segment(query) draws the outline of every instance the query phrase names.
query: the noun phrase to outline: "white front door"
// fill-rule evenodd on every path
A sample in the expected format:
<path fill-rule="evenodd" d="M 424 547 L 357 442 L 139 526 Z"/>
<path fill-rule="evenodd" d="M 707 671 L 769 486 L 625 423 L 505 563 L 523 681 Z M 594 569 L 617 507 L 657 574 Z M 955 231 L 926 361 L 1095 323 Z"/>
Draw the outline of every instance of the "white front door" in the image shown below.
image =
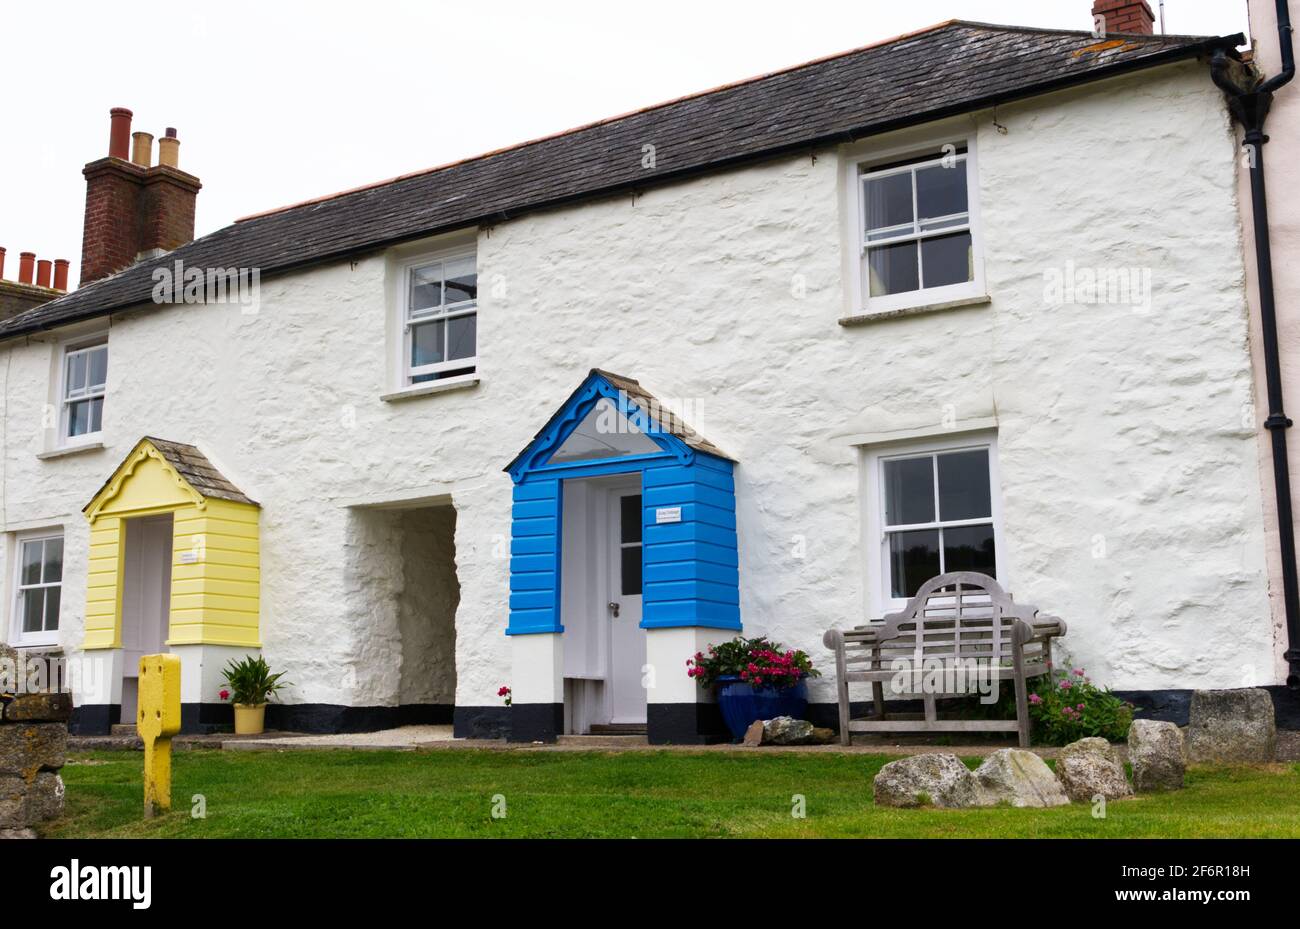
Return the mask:
<path fill-rule="evenodd" d="M 609 492 L 607 547 L 610 575 L 608 587 L 610 598 L 607 608 L 610 627 L 609 721 L 615 724 L 644 724 L 647 719 L 647 695 L 643 679 L 646 660 L 646 633 L 640 626 L 642 615 L 642 520 L 641 493 L 639 485 L 611 488 Z"/>
<path fill-rule="evenodd" d="M 135 715 L 139 660 L 143 655 L 163 653 L 169 630 L 173 520 L 170 514 L 127 520 L 123 572 L 122 605 L 122 641 L 124 654 L 122 712 L 122 722 L 133 722 Z"/>

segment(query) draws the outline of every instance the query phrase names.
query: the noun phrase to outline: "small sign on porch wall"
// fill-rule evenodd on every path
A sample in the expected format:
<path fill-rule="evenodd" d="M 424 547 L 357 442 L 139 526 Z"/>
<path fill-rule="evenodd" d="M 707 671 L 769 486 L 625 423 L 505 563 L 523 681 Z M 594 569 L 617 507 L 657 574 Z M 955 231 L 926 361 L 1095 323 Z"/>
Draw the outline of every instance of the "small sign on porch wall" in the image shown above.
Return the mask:
<path fill-rule="evenodd" d="M 680 506 L 672 507 L 657 508 L 655 511 L 655 518 L 656 524 L 671 523 L 677 523 L 681 522 L 682 516 L 682 511 Z"/>
<path fill-rule="evenodd" d="M 199 562 L 200 559 L 199 552 L 193 550 L 181 552 L 179 556 L 179 562 L 182 564 L 193 564 Z"/>

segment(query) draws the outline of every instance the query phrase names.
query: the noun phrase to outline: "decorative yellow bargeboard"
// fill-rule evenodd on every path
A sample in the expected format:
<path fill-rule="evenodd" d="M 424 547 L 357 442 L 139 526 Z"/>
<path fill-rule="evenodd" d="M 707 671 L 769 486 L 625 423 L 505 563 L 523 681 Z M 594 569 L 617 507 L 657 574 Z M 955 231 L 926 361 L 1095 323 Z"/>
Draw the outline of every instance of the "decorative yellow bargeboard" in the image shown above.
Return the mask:
<path fill-rule="evenodd" d="M 259 506 L 230 485 L 194 447 L 145 437 L 139 442 L 84 510 L 91 528 L 84 649 L 122 648 L 122 601 L 126 524 L 129 519 L 172 513 L 173 534 L 168 645 L 210 644 L 260 648 Z"/>

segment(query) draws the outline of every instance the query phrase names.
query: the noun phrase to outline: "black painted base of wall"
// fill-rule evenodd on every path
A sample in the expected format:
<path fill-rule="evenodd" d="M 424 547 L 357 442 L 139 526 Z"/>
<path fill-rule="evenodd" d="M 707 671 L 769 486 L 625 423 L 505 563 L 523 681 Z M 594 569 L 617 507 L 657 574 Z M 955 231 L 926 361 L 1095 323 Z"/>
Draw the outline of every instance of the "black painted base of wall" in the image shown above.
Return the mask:
<path fill-rule="evenodd" d="M 495 739 L 508 738 L 510 730 L 510 715 L 511 707 L 499 705 L 497 706 L 455 706 L 453 713 L 453 736 L 457 738 L 480 739 Z"/>
<path fill-rule="evenodd" d="M 652 744 L 711 744 L 730 741 L 730 734 L 726 727 L 717 703 L 683 703 L 679 704 L 648 704 L 647 709 L 647 739 Z"/>
<path fill-rule="evenodd" d="M 229 732 L 233 730 L 233 705 L 228 703 L 181 703 L 181 734 L 204 734 L 220 732 Z"/>
<path fill-rule="evenodd" d="M 1140 707 L 1142 711 L 1136 718 L 1169 721 L 1185 727 L 1189 721 L 1190 703 L 1193 691 L 1180 689 L 1157 691 L 1115 691 L 1116 695 Z M 1261 688 L 1267 691 L 1272 699 L 1277 729 L 1300 730 L 1300 693 L 1292 692 L 1284 685 L 1274 685 Z"/>
<path fill-rule="evenodd" d="M 455 738 L 500 739 L 522 742 L 554 742 L 563 729 L 563 706 L 559 704 L 500 706 L 452 706 L 445 704 L 425 704 L 390 707 L 352 707 L 328 704 L 268 704 L 267 729 L 312 733 L 366 732 L 406 725 L 452 725 Z M 729 738 L 716 704 L 651 704 L 648 708 L 647 739 L 654 744 L 708 744 Z M 1191 689 L 1151 691 L 1116 691 L 1117 695 L 1141 708 L 1138 718 L 1188 723 Z M 182 733 L 226 732 L 233 728 L 233 708 L 228 704 L 182 704 Z M 107 735 L 121 719 L 120 705 L 83 705 L 74 708 L 69 724 L 72 735 Z M 1279 684 L 1265 688 L 1272 696 L 1278 729 L 1300 730 L 1300 695 Z M 836 703 L 809 703 L 806 715 L 814 724 L 838 730 L 838 711 Z M 890 701 L 890 706 L 900 712 L 919 712 L 920 701 Z M 851 709 L 855 717 L 870 715 L 871 701 L 854 702 Z"/>
<path fill-rule="evenodd" d="M 510 707 L 510 729 L 506 737 L 509 742 L 555 742 L 563 732 L 564 724 L 564 707 L 562 703 L 553 704 L 515 704 Z"/>
<path fill-rule="evenodd" d="M 409 725 L 445 725 L 453 722 L 453 707 L 448 704 L 416 704 L 396 706 L 353 707 L 329 704 L 284 704 L 268 703 L 266 714 L 266 728 L 287 731 L 311 733 L 343 733 L 375 731 Z"/>
<path fill-rule="evenodd" d="M 109 735 L 112 726 L 119 723 L 121 715 L 121 705 L 92 705 L 74 706 L 69 722 L 69 733 L 76 735 Z"/>

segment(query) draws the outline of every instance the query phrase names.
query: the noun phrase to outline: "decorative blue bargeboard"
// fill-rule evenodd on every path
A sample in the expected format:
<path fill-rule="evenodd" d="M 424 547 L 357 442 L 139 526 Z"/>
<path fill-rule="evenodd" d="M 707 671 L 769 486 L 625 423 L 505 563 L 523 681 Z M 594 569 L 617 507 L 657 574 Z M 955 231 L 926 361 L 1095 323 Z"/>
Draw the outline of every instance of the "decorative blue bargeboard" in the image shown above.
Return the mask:
<path fill-rule="evenodd" d="M 600 372 L 594 370 L 507 470 L 513 481 L 509 635 L 563 632 L 561 608 L 563 481 L 619 474 L 641 474 L 642 487 L 643 563 L 642 628 L 699 627 L 741 630 L 733 461 L 694 448 L 665 429 Z M 583 421 L 602 397 L 608 398 L 627 419 L 658 446 L 658 452 L 584 461 L 549 464 L 552 455 Z M 659 523 L 655 513 L 666 508 L 680 508 L 680 521 Z"/>

